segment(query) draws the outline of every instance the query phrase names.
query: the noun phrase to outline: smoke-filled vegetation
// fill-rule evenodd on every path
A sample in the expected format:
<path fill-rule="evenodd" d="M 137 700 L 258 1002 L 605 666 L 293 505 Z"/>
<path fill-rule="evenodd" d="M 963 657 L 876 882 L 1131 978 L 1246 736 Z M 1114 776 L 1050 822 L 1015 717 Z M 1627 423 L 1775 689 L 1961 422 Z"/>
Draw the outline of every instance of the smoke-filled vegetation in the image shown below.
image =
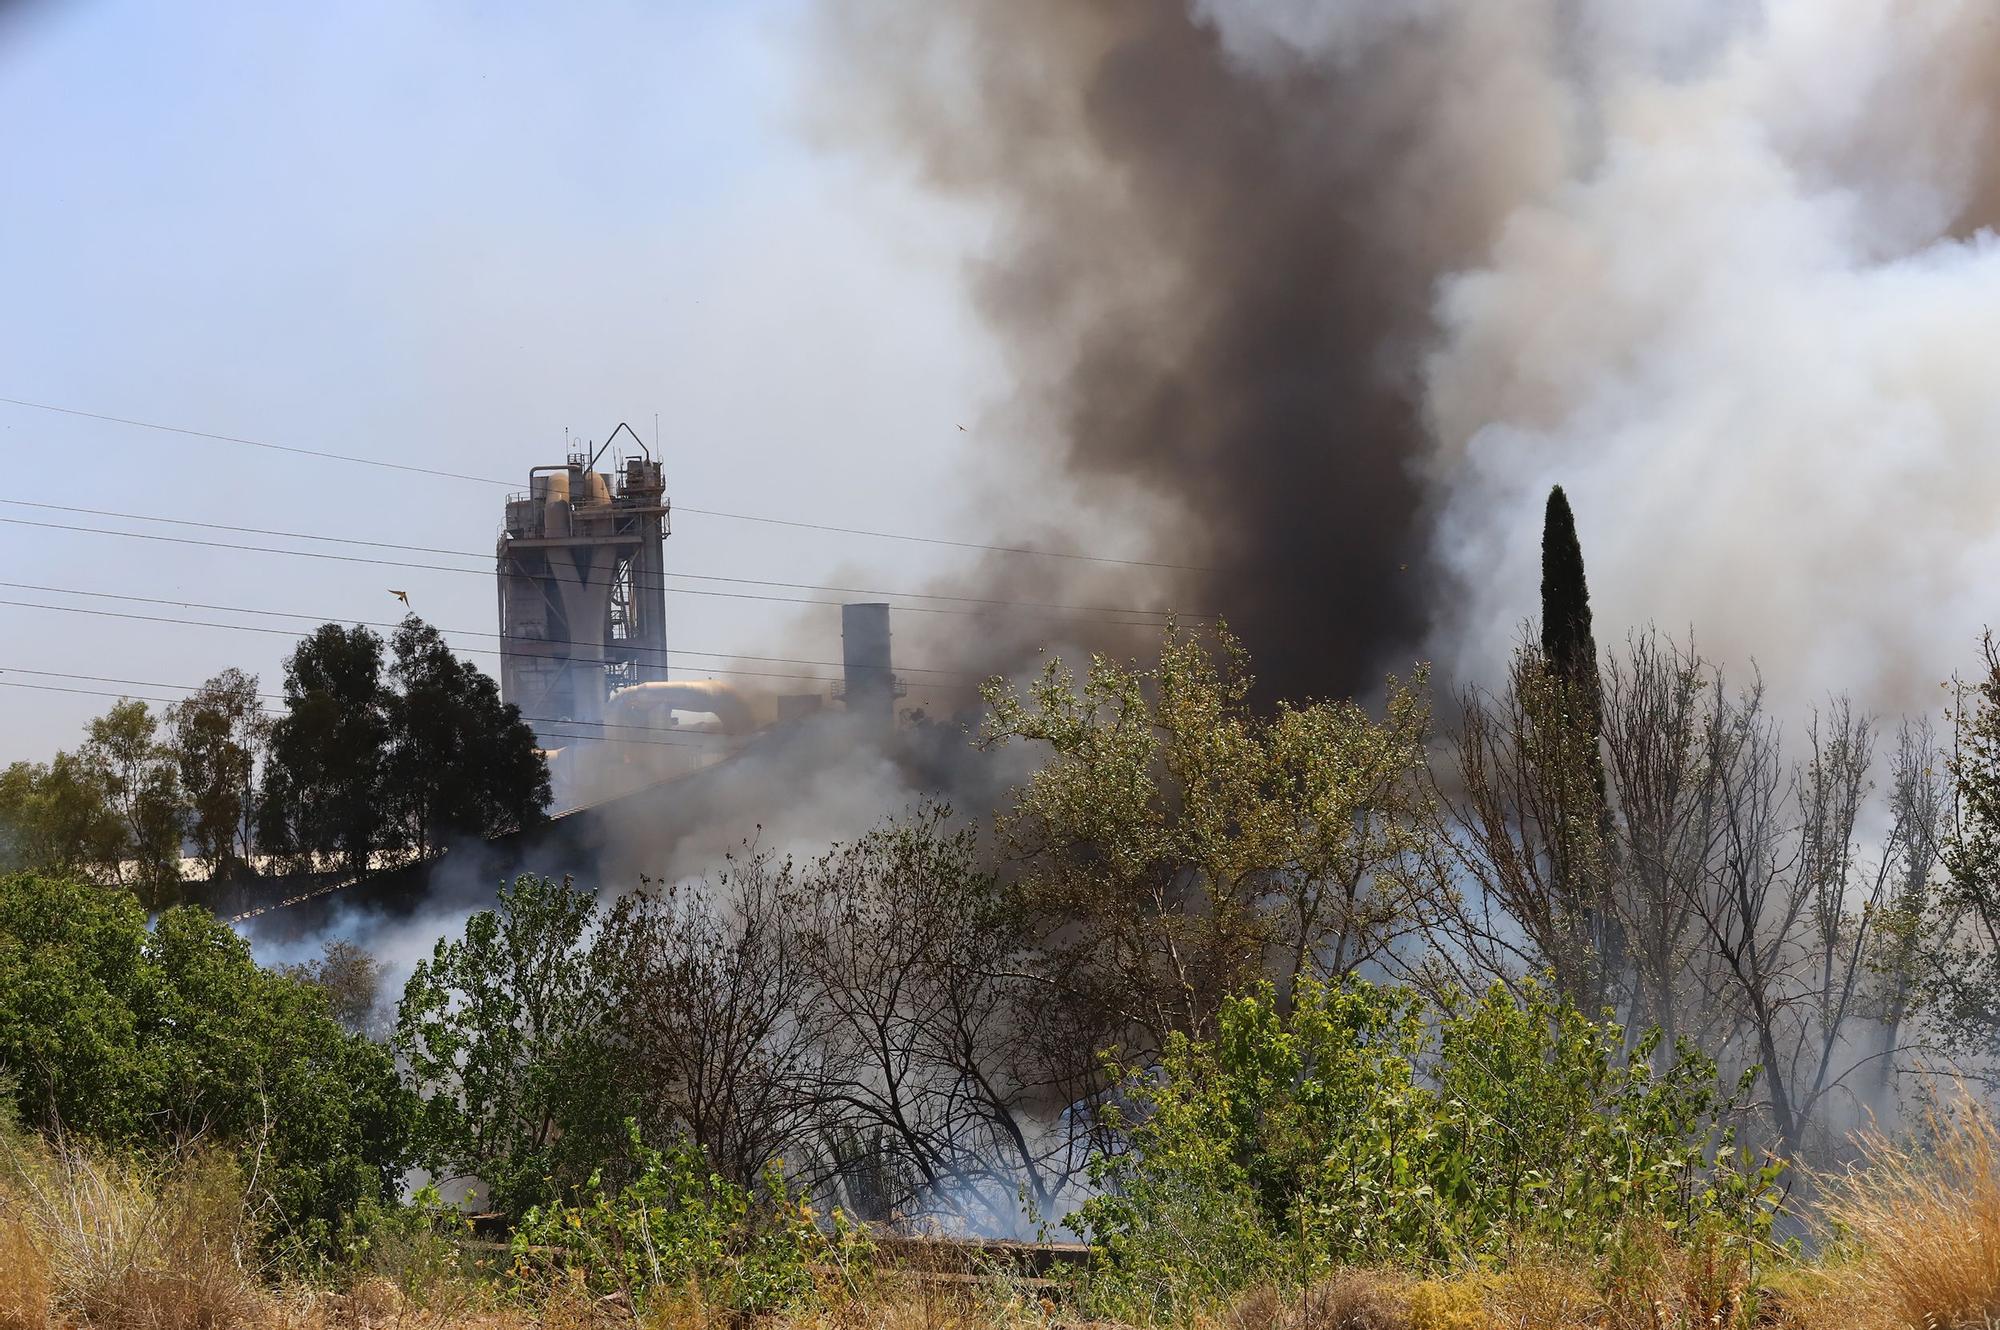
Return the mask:
<path fill-rule="evenodd" d="M 10 773 L 12 849 L 29 867 L 0 884 L 0 1047 L 13 1123 L 1 1234 L 40 1275 L 37 1316 L 106 1320 L 96 1300 L 153 1296 L 173 1261 L 117 1207 L 194 1208 L 224 1232 L 191 1271 L 273 1316 L 267 1285 L 388 1276 L 410 1297 L 650 1315 L 891 1315 L 893 1281 L 877 1242 L 907 1232 L 1081 1240 L 1091 1264 L 1022 1302 L 1018 1283 L 982 1285 L 991 1317 L 1193 1323 L 1216 1317 L 1352 1325 L 1958 1324 L 2000 1311 L 1992 1270 L 1994 1135 L 1977 1093 L 2000 1022 L 2000 650 L 1942 718 L 1883 723 L 1840 699 L 1787 719 L 1693 647 L 1649 629 L 1599 651 L 1572 519 L 1559 493 L 1550 501 L 1542 631 L 1524 633 L 1502 686 L 1438 698 L 1424 669 L 1385 685 L 1379 703 L 1256 704 L 1249 658 L 1226 630 L 1168 632 L 1153 663 L 1052 661 L 1034 680 L 991 683 L 973 749 L 1027 748 L 1035 765 L 991 821 L 922 800 L 814 857 L 789 858 L 751 841 L 705 877 L 604 891 L 523 875 L 414 966 L 390 1023 L 378 1013 L 379 964 L 349 941 L 274 973 L 199 905 L 146 913 L 177 835 L 207 864 L 264 860 L 360 873 L 385 845 L 411 853 L 539 816 L 546 787 L 523 775 L 524 728 L 417 622 L 398 633 L 386 681 L 375 639 L 329 625 L 291 659 L 282 714 L 266 727 L 251 680 L 224 677 L 158 722 L 132 701 L 94 723 L 82 754 Z M 50 853 L 70 771 L 92 773 L 98 857 Z M 132 1246 L 123 1274 L 89 1265 L 113 1239 Z M 472 1210 L 499 1236 L 466 1236 Z"/>

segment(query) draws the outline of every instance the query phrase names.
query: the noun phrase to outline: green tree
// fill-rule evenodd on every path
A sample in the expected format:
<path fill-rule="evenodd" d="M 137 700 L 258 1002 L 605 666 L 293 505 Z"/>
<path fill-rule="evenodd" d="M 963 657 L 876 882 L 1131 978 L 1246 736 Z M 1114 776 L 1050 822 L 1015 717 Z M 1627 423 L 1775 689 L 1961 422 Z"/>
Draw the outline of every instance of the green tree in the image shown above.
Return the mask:
<path fill-rule="evenodd" d="M 1590 700 L 1597 692 L 1598 658 L 1584 565 L 1571 507 L 1561 486 L 1552 487 L 1547 501 L 1542 542 L 1541 625 L 1543 656 L 1555 674 L 1578 685 L 1595 721 L 1597 708 Z M 1602 727 L 1595 723 L 1593 733 Z"/>
<path fill-rule="evenodd" d="M 228 1144 L 243 1154 L 271 1235 L 322 1255 L 358 1210 L 393 1199 L 407 1165 L 411 1106 L 386 1049 L 339 1029 L 319 988 L 259 969 L 242 939 L 197 906 L 169 909 L 150 930 L 135 897 L 58 877 L 24 874 L 0 879 L 0 1061 L 15 1087 L 16 1112 L 31 1126 L 70 1131 L 121 1144 L 167 1145 L 201 1136 Z"/>
<path fill-rule="evenodd" d="M 82 876 L 101 883 L 117 883 L 126 843 L 126 829 L 111 802 L 102 770 L 75 753 L 58 752 L 48 764 L 17 762 L 0 771 L 0 870 L 36 870 Z"/>
<path fill-rule="evenodd" d="M 1212 646 L 1171 629 L 1155 670 L 1141 671 L 1096 658 L 1082 684 L 1057 660 L 1024 695 L 998 683 L 989 686 L 985 743 L 1032 740 L 1051 751 L 1001 821 L 1002 835 L 1026 868 L 1022 889 L 1029 914 L 1044 921 L 1054 972 L 1097 1009 L 1107 1029 L 1159 1044 L 1171 1030 L 1206 1033 L 1223 998 L 1274 972 L 1284 978 L 1341 974 L 1390 957 L 1393 942 L 1417 928 L 1427 890 L 1417 787 L 1429 717 L 1421 686 L 1390 682 L 1384 718 L 1378 722 L 1355 704 L 1280 705 L 1276 716 L 1257 716 L 1247 704 L 1251 682 L 1242 650 L 1223 629 Z"/>
<path fill-rule="evenodd" d="M 183 812 L 175 765 L 167 748 L 159 741 L 159 722 L 143 701 L 124 699 L 89 724 L 81 757 L 97 769 L 108 800 L 123 824 L 123 858 L 131 862 L 130 882 L 148 904 L 158 908 L 178 895 Z"/>
<path fill-rule="evenodd" d="M 366 872 L 373 852 L 380 847 L 386 819 L 383 803 L 383 775 L 389 734 L 381 639 L 366 628 L 325 624 L 302 642 L 287 660 L 284 689 L 286 711 L 272 726 L 269 754 L 257 812 L 258 838 L 263 849 L 315 867 L 334 860 L 350 873 Z"/>
<path fill-rule="evenodd" d="M 1530 721 L 1546 733 L 1537 746 L 1546 751 L 1553 814 L 1550 846 L 1558 895 L 1577 903 L 1583 935 L 1594 940 L 1598 966 L 1608 969 L 1618 964 L 1621 943 L 1610 896 L 1614 839 L 1600 740 L 1604 727 L 1601 677 L 1584 564 L 1571 507 L 1560 485 L 1551 488 L 1546 507 L 1542 542 L 1541 623 L 1541 661 L 1522 664 L 1547 671 L 1547 682 L 1529 681 L 1521 691 L 1531 704 Z M 1589 788 L 1574 788 L 1569 776 L 1580 770 L 1588 774 Z"/>
<path fill-rule="evenodd" d="M 512 704 L 502 702 L 493 678 L 453 653 L 435 628 L 408 615 L 393 637 L 389 674 L 396 691 L 386 702 L 388 729 L 385 802 L 398 841 L 428 855 L 451 836 L 491 837 L 543 820 L 551 797 L 547 766 L 537 752 L 535 735 Z"/>
<path fill-rule="evenodd" d="M 270 725 L 261 708 L 256 677 L 230 667 L 167 710 L 167 747 L 176 767 L 188 818 L 188 834 L 212 881 L 245 871 L 250 854 L 256 761 L 269 737 Z"/>
<path fill-rule="evenodd" d="M 611 1050 L 607 984 L 591 944 L 599 917 L 593 894 L 548 879 L 525 875 L 501 889 L 496 908 L 471 915 L 459 939 L 440 939 L 431 957 L 418 963 L 405 988 L 393 1044 L 423 1102 L 421 1137 L 427 1166 L 442 1176 L 473 1177 L 484 1183 L 493 1203 L 515 1215 L 563 1194 L 620 1154 L 624 1111 L 621 1070 Z"/>

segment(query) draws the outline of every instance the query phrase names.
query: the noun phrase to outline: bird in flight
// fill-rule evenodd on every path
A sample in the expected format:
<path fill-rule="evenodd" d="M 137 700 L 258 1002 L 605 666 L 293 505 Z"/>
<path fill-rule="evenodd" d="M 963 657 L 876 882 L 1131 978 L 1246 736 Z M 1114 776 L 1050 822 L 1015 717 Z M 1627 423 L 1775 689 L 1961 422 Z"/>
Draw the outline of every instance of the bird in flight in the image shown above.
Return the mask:
<path fill-rule="evenodd" d="M 410 600 L 407 592 L 403 590 L 389 589 L 389 593 L 401 601 L 407 609 L 410 607 Z"/>

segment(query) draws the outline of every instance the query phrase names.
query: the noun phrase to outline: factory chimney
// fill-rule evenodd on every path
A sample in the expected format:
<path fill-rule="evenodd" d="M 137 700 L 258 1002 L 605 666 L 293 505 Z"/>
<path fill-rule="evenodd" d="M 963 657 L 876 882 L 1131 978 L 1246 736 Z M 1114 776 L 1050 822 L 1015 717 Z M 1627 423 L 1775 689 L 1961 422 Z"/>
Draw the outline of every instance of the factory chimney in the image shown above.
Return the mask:
<path fill-rule="evenodd" d="M 849 713 L 871 716 L 886 728 L 893 722 L 894 702 L 902 690 L 893 672 L 888 603 L 849 603 L 842 607 L 844 685 L 843 696 Z"/>

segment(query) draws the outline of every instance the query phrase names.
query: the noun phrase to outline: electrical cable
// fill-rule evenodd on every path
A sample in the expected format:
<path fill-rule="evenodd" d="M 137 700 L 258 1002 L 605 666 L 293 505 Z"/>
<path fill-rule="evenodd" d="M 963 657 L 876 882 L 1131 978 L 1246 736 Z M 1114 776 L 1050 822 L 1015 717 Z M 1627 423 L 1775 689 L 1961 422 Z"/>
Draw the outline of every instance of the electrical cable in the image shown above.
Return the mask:
<path fill-rule="evenodd" d="M 259 633 L 301 640 L 311 635 L 279 627 L 226 623 L 32 602 L 0 598 L 0 606 L 31 609 L 129 621 Z M 709 673 L 739 677 L 776 679 L 823 684 L 840 683 L 842 679 L 831 676 L 795 674 L 714 667 L 704 667 Z M 496 656 L 504 654 L 497 648 L 455 647 L 463 653 Z M 960 688 L 971 692 L 971 684 L 921 683 L 923 689 L 943 689 Z"/>
<path fill-rule="evenodd" d="M 605 730 L 632 730 L 653 737 L 595 736 L 609 743 L 693 747 L 713 751 L 713 745 L 659 737 L 661 730 L 655 726 L 522 715 L 519 719 L 530 724 L 564 725 Z M 199 692 L 201 685 L 183 685 L 7 666 L 0 668 L 0 676 L 18 674 L 85 682 L 113 683 L 139 688 L 166 689 L 184 693 Z M 133 693 L 71 688 L 0 679 L 0 686 L 83 695 L 137 700 L 172 705 L 185 699 L 150 696 L 141 697 Z M 282 709 L 269 707 L 260 702 L 259 710 L 268 715 L 283 715 Z M 283 700 L 283 694 L 261 692 L 256 695 L 261 699 Z M 584 734 L 567 735 L 553 734 L 548 737 L 582 739 L 593 737 Z"/>
<path fill-rule="evenodd" d="M 239 614 L 307 620 L 317 623 L 336 622 L 394 631 L 402 626 L 399 621 L 374 621 L 343 616 L 272 610 L 163 597 L 151 597 L 0 580 L 0 588 L 45 592 L 55 594 Z M 773 663 L 824 666 L 844 670 L 844 662 L 813 659 L 705 651 L 676 645 L 663 654 Z M 432 625 L 440 634 L 532 642 L 546 646 L 582 646 L 594 649 L 607 644 L 572 640 L 509 635 L 481 630 L 454 629 Z M 985 678 L 976 671 L 897 665 L 896 673 L 942 674 L 962 678 Z M 787 678 L 808 676 L 778 675 Z"/>
<path fill-rule="evenodd" d="M 121 531 L 0 516 L 2 524 L 210 548 L 405 569 L 445 572 L 491 578 L 492 570 L 374 558 L 321 551 L 296 550 L 150 533 Z M 1003 609 L 961 609 L 943 606 L 897 605 L 899 612 L 1011 617 L 1063 621 L 1088 618 L 1122 626 L 1159 628 L 1167 611 L 1123 610 L 1111 614 L 1160 615 L 1153 619 L 1124 619 L 1092 614 L 1017 613 Z M 780 596 L 672 586 L 661 587 L 666 593 L 753 601 L 838 606 L 845 602 L 819 598 Z M 572 583 L 547 574 L 518 574 L 538 581 L 590 586 L 611 584 L 584 578 Z M 847 590 L 854 594 L 891 596 L 923 594 L 873 591 L 827 587 L 833 591 Z M 813 584 L 777 583 L 772 585 L 809 586 Z M 681 574 L 665 573 L 664 577 L 675 577 Z"/>
<path fill-rule="evenodd" d="M 1161 616 L 1167 612 L 1133 607 L 1105 607 L 938 593 L 916 593 L 788 581 L 663 570 L 662 576 L 686 580 L 825 591 L 840 594 L 951 601 L 971 604 L 1043 609 L 1083 615 Z M 2 505 L 136 521 L 144 521 L 228 532 L 488 560 L 496 557 L 492 554 L 303 532 L 241 526 L 188 519 L 104 510 L 15 499 L 0 498 Z M 1180 619 L 1211 620 L 1214 615 L 1179 614 Z M 583 578 L 579 585 L 607 584 Z"/>
<path fill-rule="evenodd" d="M 318 459 L 511 488 L 516 482 L 350 454 L 314 449 L 71 408 L 24 399 L 0 396 L 0 403 L 52 413 Z M 1201 573 L 1218 572 L 1211 567 L 957 540 L 678 505 L 677 511 L 730 520 L 995 553 Z"/>

